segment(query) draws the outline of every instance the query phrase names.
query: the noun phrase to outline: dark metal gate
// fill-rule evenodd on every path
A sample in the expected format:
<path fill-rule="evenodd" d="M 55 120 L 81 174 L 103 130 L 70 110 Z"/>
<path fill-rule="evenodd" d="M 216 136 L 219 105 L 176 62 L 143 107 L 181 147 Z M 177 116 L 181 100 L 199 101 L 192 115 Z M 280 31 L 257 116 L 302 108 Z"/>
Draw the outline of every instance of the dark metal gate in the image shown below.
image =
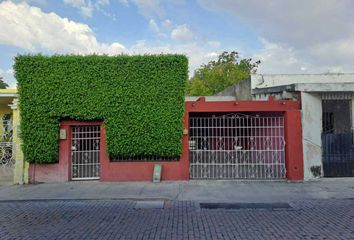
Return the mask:
<path fill-rule="evenodd" d="M 286 177 L 285 160 L 284 121 L 283 116 L 267 116 L 236 114 L 219 114 L 203 113 L 205 114 L 190 115 L 189 122 L 190 176 L 193 179 L 280 179 Z"/>
<path fill-rule="evenodd" d="M 351 100 L 322 100 L 323 116 L 322 146 L 323 152 L 323 171 L 325 177 L 354 177 L 354 153 L 353 136 L 351 114 Z"/>
<path fill-rule="evenodd" d="M 99 179 L 100 165 L 100 126 L 73 126 L 71 130 L 72 130 L 71 146 L 71 154 L 72 180 L 80 180 Z"/>

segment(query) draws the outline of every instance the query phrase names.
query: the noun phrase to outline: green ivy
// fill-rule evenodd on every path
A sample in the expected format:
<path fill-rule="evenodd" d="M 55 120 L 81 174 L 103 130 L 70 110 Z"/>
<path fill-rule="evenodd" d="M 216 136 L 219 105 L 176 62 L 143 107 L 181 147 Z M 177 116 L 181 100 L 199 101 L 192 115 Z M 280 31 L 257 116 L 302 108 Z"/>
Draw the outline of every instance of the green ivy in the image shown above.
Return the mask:
<path fill-rule="evenodd" d="M 181 155 L 182 147 L 184 100 L 188 71 L 188 59 L 182 55 L 107 56 L 92 55 L 88 56 L 56 55 L 52 56 L 34 55 L 20 55 L 15 58 L 14 70 L 18 84 L 21 118 L 21 136 L 23 140 L 23 150 L 26 161 L 40 163 L 50 163 L 58 161 L 59 122 L 66 119 L 75 120 L 104 120 L 108 153 L 110 157 L 147 156 L 176 157 Z"/>

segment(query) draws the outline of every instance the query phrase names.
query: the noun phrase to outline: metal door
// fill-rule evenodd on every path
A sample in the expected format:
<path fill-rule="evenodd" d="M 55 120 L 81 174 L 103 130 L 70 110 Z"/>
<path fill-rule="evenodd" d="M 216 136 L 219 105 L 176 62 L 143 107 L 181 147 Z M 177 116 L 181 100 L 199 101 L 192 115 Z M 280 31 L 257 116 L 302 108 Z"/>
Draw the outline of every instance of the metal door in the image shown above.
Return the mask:
<path fill-rule="evenodd" d="M 323 117 L 322 120 L 323 129 L 322 133 L 323 171 L 325 177 L 354 177 L 354 153 L 353 136 L 351 114 L 351 100 L 322 100 Z"/>
<path fill-rule="evenodd" d="M 99 179 L 100 165 L 100 126 L 73 126 L 71 129 L 72 134 L 71 141 L 71 156 L 72 180 L 80 180 Z"/>
<path fill-rule="evenodd" d="M 280 179 L 286 177 L 285 160 L 284 121 L 283 116 L 267 116 L 236 114 L 234 113 L 221 115 L 219 114 L 206 113 L 190 116 L 189 123 L 190 175 L 192 179 Z"/>

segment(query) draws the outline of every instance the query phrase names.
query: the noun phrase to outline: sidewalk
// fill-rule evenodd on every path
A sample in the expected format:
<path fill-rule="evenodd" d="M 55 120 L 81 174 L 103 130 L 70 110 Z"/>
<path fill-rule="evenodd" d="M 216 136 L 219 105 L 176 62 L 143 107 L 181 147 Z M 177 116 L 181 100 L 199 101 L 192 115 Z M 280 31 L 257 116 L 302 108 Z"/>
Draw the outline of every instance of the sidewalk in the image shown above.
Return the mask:
<path fill-rule="evenodd" d="M 171 182 L 165 181 L 160 183 L 140 182 L 108 182 L 88 181 L 31 185 L 0 186 L 0 201 L 18 200 L 69 199 L 95 199 L 99 200 L 116 199 L 149 200 L 190 200 L 198 202 L 282 202 L 297 201 L 315 199 L 343 199 L 350 198 L 354 199 L 354 178 L 344 178 L 340 179 L 322 179 L 314 181 L 299 183 L 259 181 L 177 181 Z"/>

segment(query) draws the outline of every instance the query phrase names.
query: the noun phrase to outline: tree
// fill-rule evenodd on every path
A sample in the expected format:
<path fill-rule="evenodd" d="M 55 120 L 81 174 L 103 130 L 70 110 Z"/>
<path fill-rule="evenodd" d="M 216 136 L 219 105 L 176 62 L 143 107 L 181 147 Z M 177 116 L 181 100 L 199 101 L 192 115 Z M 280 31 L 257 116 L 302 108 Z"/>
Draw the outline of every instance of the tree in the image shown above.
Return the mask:
<path fill-rule="evenodd" d="M 3 77 L 0 76 L 0 89 L 5 89 L 9 86 L 8 85 L 7 83 L 3 81 Z"/>
<path fill-rule="evenodd" d="M 188 85 L 188 96 L 208 96 L 213 95 L 240 81 L 247 79 L 251 73 L 256 73 L 257 68 L 261 61 L 252 62 L 252 59 L 250 58 L 239 59 L 239 55 L 236 51 L 228 52 L 226 51 L 219 55 L 217 61 L 211 61 L 207 64 L 204 64 L 198 69 L 194 72 L 194 76 L 189 80 Z"/>

